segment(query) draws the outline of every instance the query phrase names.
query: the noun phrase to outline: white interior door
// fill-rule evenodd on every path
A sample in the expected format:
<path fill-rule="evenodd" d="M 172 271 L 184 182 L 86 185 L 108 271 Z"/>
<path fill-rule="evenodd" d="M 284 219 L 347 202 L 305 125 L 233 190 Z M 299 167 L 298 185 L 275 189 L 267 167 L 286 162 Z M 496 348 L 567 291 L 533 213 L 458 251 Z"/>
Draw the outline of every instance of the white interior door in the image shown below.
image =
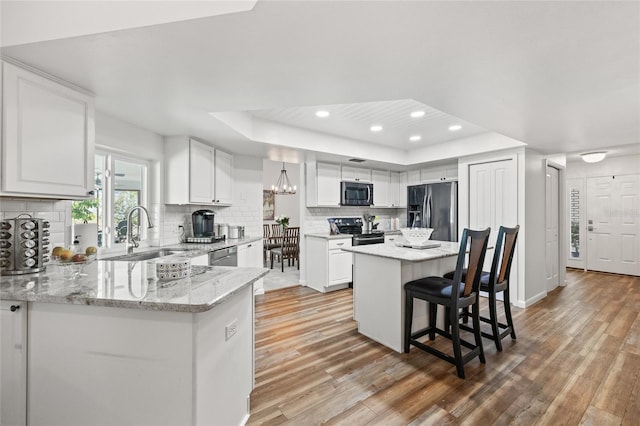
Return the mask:
<path fill-rule="evenodd" d="M 470 229 L 483 229 L 491 226 L 491 233 L 489 239 L 489 247 L 495 246 L 498 232 L 500 226 L 514 227 L 517 223 L 517 173 L 514 159 L 494 162 L 471 165 L 469 171 L 469 215 Z M 488 271 L 491 266 L 493 250 L 487 252 L 483 270 Z"/>
<path fill-rule="evenodd" d="M 558 183 L 559 171 L 555 168 L 547 166 L 546 171 L 546 271 L 545 275 L 547 292 L 556 288 L 559 282 L 559 218 Z"/>
<path fill-rule="evenodd" d="M 597 177 L 587 179 L 587 269 L 599 271 L 640 276 L 640 241 L 638 237 L 640 233 L 639 207 L 640 175 L 625 175 L 621 176 Z"/>

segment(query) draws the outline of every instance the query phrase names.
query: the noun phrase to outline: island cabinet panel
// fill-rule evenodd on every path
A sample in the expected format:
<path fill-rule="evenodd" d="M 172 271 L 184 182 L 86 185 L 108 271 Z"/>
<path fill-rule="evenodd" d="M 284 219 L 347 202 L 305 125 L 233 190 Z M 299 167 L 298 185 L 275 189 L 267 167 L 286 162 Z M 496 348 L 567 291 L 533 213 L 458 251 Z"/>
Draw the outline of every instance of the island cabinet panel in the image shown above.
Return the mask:
<path fill-rule="evenodd" d="M 27 302 L 3 300 L 0 303 L 0 396 L 0 425 L 27 425 L 27 408 L 26 404 L 27 396 Z"/>
<path fill-rule="evenodd" d="M 30 425 L 74 424 L 91 425 L 144 425 L 177 424 L 182 425 L 243 424 L 248 416 L 248 399 L 253 383 L 253 287 L 249 285 L 239 290 L 222 303 L 205 312 L 196 313 L 63 304 L 31 303 L 28 328 L 28 417 Z"/>
<path fill-rule="evenodd" d="M 32 72 L 3 61 L 2 131 L 2 181 L 0 195 L 69 199 L 90 197 L 94 188 L 94 157 L 95 141 L 94 102 L 93 97 Z"/>
<path fill-rule="evenodd" d="M 263 267 L 262 241 L 256 241 L 251 243 L 238 245 L 237 257 L 237 267 Z M 261 278 L 254 283 L 254 290 L 256 295 L 264 294 L 263 278 Z"/>

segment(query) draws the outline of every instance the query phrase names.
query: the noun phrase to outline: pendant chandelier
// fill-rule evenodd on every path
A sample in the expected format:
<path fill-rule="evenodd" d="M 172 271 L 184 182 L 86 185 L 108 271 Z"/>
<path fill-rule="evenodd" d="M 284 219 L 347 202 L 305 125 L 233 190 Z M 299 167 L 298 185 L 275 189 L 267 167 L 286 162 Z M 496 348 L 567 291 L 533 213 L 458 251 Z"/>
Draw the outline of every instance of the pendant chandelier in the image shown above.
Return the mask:
<path fill-rule="evenodd" d="M 276 185 L 272 185 L 271 191 L 275 194 L 282 195 L 292 195 L 296 193 L 296 186 L 294 185 L 292 186 L 288 177 L 284 162 L 283 161 L 283 166 Z"/>

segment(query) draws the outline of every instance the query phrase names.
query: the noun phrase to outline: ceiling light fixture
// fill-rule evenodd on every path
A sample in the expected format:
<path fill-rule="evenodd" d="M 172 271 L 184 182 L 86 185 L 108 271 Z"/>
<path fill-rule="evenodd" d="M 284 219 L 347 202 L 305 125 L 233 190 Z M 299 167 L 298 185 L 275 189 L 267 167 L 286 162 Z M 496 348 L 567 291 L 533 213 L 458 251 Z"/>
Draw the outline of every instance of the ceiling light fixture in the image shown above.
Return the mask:
<path fill-rule="evenodd" d="M 421 140 L 421 136 L 419 135 L 414 135 L 410 136 L 409 140 L 412 142 L 416 142 Z"/>
<path fill-rule="evenodd" d="M 410 113 L 410 116 L 413 118 L 419 118 L 424 116 L 425 115 L 425 111 L 421 110 L 417 110 L 419 111 L 414 111 Z"/>
<path fill-rule="evenodd" d="M 329 111 L 323 110 L 319 110 L 317 111 L 316 111 L 315 115 L 320 118 L 325 118 L 330 116 L 330 115 Z"/>
<path fill-rule="evenodd" d="M 283 166 L 276 185 L 272 185 L 271 192 L 275 194 L 282 195 L 292 195 L 296 193 L 296 186 L 294 185 L 292 186 L 288 177 L 284 162 L 283 161 Z"/>
<path fill-rule="evenodd" d="M 462 127 L 461 125 L 457 124 L 453 125 L 452 124 L 449 128 L 448 127 L 449 131 L 457 131 L 461 129 Z"/>
<path fill-rule="evenodd" d="M 580 154 L 583 160 L 588 163 L 595 163 L 603 160 L 606 156 L 607 152 L 605 151 L 600 151 L 598 152 L 592 152 L 584 153 Z"/>
<path fill-rule="evenodd" d="M 370 127 L 370 130 L 373 132 L 378 132 L 383 130 L 383 127 L 380 125 L 374 125 Z"/>

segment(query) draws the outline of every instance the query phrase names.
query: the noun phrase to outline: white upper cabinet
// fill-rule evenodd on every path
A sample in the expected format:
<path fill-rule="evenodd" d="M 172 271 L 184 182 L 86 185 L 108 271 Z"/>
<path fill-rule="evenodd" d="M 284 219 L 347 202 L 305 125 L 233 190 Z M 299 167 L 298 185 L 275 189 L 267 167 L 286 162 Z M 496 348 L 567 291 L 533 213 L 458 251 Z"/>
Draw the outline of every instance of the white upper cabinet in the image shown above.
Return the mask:
<path fill-rule="evenodd" d="M 205 204 L 210 204 L 214 202 L 215 175 L 213 171 L 214 148 L 194 140 L 190 140 L 189 160 L 189 199 L 190 203 Z"/>
<path fill-rule="evenodd" d="M 373 188 L 373 195 L 374 207 L 389 207 L 391 203 L 390 200 L 390 171 L 372 170 L 371 174 L 372 178 Z"/>
<path fill-rule="evenodd" d="M 4 61 L 2 67 L 3 94 L 2 99 L 3 112 L 2 153 L 2 178 L 0 195 L 66 199 L 85 198 L 94 194 L 94 151 L 95 143 L 94 100 L 91 96 Z"/>
<path fill-rule="evenodd" d="M 453 164 L 455 165 L 440 166 L 422 169 L 420 172 L 420 178 L 422 183 L 431 183 L 445 181 L 458 180 L 458 171 L 457 164 Z"/>
<path fill-rule="evenodd" d="M 407 195 L 407 172 L 390 172 L 389 199 L 389 207 L 406 207 Z M 374 189 L 375 192 L 375 186 Z"/>
<path fill-rule="evenodd" d="M 172 204 L 230 205 L 232 201 L 232 178 L 233 160 L 232 156 L 199 141 L 182 136 L 166 138 L 164 151 L 166 164 L 165 177 L 165 204 Z"/>
<path fill-rule="evenodd" d="M 371 169 L 359 168 L 358 167 L 342 166 L 342 172 L 341 177 L 343 181 L 372 182 L 372 176 Z"/>
<path fill-rule="evenodd" d="M 233 183 L 232 175 L 233 169 L 233 157 L 229 154 L 216 149 L 215 152 L 215 203 L 220 204 L 231 204 L 233 200 L 233 191 L 232 193 Z"/>
<path fill-rule="evenodd" d="M 340 165 L 326 163 L 306 162 L 306 195 L 307 207 L 340 207 L 340 192 L 341 170 Z"/>
<path fill-rule="evenodd" d="M 413 185 L 417 185 L 421 183 L 421 171 L 419 170 L 412 170 L 407 172 L 407 185 L 409 186 Z"/>

